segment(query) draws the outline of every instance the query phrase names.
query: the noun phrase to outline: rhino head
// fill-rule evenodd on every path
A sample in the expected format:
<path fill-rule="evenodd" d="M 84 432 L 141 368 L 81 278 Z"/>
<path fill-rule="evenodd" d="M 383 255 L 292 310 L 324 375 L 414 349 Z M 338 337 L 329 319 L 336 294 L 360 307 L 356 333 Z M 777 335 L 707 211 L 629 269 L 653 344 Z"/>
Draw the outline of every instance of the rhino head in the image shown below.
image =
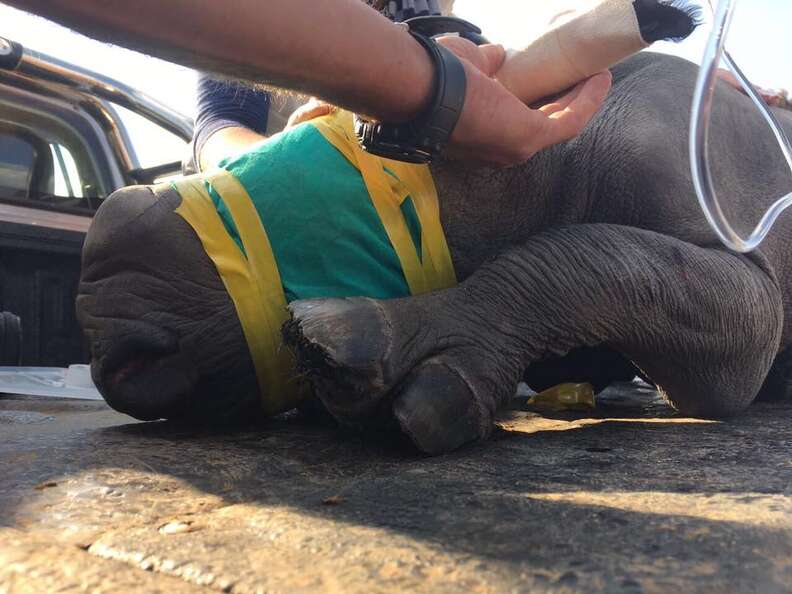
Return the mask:
<path fill-rule="evenodd" d="M 167 419 L 207 419 L 217 421 L 251 417 L 259 412 L 259 393 L 254 368 L 234 306 L 212 261 L 205 253 L 196 233 L 175 211 L 181 202 L 180 194 L 170 189 L 155 194 L 150 187 L 128 187 L 113 194 L 98 211 L 84 243 L 82 272 L 77 301 L 78 318 L 90 343 L 92 379 L 112 408 L 142 420 Z"/>

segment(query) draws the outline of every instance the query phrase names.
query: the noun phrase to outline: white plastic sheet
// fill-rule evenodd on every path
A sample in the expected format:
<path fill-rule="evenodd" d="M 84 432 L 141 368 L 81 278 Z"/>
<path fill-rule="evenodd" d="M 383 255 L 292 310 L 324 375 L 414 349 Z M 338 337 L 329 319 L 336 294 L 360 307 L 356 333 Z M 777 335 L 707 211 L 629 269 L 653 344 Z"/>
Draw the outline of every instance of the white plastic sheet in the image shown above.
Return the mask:
<path fill-rule="evenodd" d="M 0 367 L 0 394 L 15 394 L 90 400 L 102 400 L 102 397 L 92 382 L 88 365 L 71 365 L 68 369 L 64 368 L 30 367 Z"/>

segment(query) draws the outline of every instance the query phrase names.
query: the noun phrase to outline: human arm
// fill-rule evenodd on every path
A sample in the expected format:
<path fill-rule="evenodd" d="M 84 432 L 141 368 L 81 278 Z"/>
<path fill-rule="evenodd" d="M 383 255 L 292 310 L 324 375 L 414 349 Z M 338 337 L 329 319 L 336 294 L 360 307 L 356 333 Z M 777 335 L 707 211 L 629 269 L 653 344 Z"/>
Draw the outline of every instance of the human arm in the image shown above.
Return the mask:
<path fill-rule="evenodd" d="M 200 170 L 206 170 L 232 154 L 240 153 L 248 150 L 251 146 L 267 139 L 266 129 L 252 127 L 247 118 L 232 114 L 228 114 L 229 119 L 224 122 L 208 122 L 202 126 L 200 118 L 196 128 L 196 135 L 192 144 L 192 151 L 193 163 L 200 163 Z M 329 114 L 335 109 L 332 105 L 313 99 L 307 103 L 297 108 L 289 117 L 285 127 L 286 131 L 306 121 Z"/>
<path fill-rule="evenodd" d="M 190 173 L 207 170 L 231 155 L 244 152 L 254 145 L 267 139 L 267 134 L 278 132 L 282 126 L 276 121 L 270 126 L 270 116 L 278 107 L 272 107 L 273 99 L 270 93 L 265 90 L 230 80 L 217 79 L 201 73 L 198 79 L 196 98 L 197 106 L 194 136 L 190 146 L 189 162 L 185 165 L 185 171 Z M 335 107 L 315 99 L 296 108 L 289 116 L 284 128 L 288 130 L 306 121 L 331 113 Z M 278 100 L 278 106 L 284 102 Z M 289 107 L 288 102 L 283 105 Z"/>
<path fill-rule="evenodd" d="M 223 3 L 212 0 L 138 0 L 132 4 L 127 0 L 8 0 L 8 4 L 45 16 L 98 39 L 116 43 L 198 69 L 295 90 L 387 122 L 402 122 L 417 117 L 428 106 L 433 84 L 433 66 L 427 53 L 402 27 L 395 25 L 358 0 L 269 0 L 265 11 L 258 0 L 237 0 Z M 463 59 L 468 80 L 466 104 L 448 146 L 458 155 L 492 164 L 509 165 L 523 161 L 542 148 L 578 133 L 595 112 L 608 90 L 602 83 L 584 86 L 576 100 L 578 106 L 549 121 L 543 120 L 469 60 Z"/>
<path fill-rule="evenodd" d="M 96 39 L 125 46 L 204 71 L 289 89 L 308 95 L 320 96 L 329 102 L 395 122 L 408 120 L 418 114 L 429 101 L 433 78 L 432 65 L 424 49 L 404 31 L 359 0 L 268 0 L 264 8 L 259 0 L 231 0 L 227 2 L 212 0 L 135 0 L 9 0 L 8 4 L 44 16 Z"/>
<path fill-rule="evenodd" d="M 199 75 L 196 97 L 197 103 L 197 112 L 195 124 L 195 134 L 191 144 L 192 160 L 190 169 L 205 170 L 231 154 L 242 151 L 251 145 L 265 140 L 271 99 L 269 93 L 234 81 L 215 79 L 206 75 Z"/>
<path fill-rule="evenodd" d="M 780 107 L 789 109 L 789 101 L 784 91 L 767 89 L 755 86 L 757 92 L 767 105 L 775 107 Z M 730 71 L 723 69 L 719 69 L 715 72 L 719 78 L 728 84 L 741 92 L 746 93 L 742 85 Z"/>
<path fill-rule="evenodd" d="M 557 17 L 553 25 L 542 35 L 522 49 L 509 51 L 506 59 L 495 77 L 519 98 L 528 104 L 560 92 L 591 76 L 609 68 L 660 40 L 677 41 L 687 38 L 697 27 L 697 9 L 684 3 L 673 3 L 656 0 L 599 0 L 582 5 L 578 10 L 566 11 Z"/>

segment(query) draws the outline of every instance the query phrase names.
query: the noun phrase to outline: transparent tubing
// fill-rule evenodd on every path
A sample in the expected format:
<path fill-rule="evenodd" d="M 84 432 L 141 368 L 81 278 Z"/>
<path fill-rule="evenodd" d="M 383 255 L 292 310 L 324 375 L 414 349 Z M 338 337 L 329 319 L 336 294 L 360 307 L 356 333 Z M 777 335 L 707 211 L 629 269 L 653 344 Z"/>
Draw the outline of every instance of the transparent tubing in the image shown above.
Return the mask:
<path fill-rule="evenodd" d="M 694 92 L 689 145 L 692 177 L 700 205 L 710 225 L 724 245 L 733 251 L 745 253 L 756 249 L 764 240 L 781 213 L 792 204 L 792 192 L 779 199 L 766 212 L 757 226 L 747 239 L 740 237 L 727 220 L 722 210 L 713 185 L 708 153 L 709 126 L 716 82 L 716 71 L 724 52 L 724 45 L 733 16 L 736 0 L 719 0 L 715 14 L 712 32 L 708 41 Z M 761 112 L 773 131 L 791 171 L 792 167 L 792 146 L 785 132 L 764 102 L 728 54 L 725 53 L 726 63 Z"/>

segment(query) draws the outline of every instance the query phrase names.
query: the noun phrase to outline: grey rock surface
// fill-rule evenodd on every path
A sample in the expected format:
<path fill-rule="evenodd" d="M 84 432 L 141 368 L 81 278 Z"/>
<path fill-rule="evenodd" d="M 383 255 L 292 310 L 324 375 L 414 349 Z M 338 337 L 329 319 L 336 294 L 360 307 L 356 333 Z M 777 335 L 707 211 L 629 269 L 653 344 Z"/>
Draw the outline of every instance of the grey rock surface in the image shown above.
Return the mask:
<path fill-rule="evenodd" d="M 593 413 L 542 415 L 525 410 L 524 400 L 517 400 L 491 441 L 440 458 L 423 458 L 399 445 L 378 444 L 294 417 L 275 420 L 265 426 L 224 432 L 189 429 L 163 423 L 137 424 L 99 404 L 0 396 L 0 592 L 342 592 L 792 592 L 792 404 L 759 404 L 740 418 L 721 423 L 676 417 L 653 391 L 630 385 L 609 391 Z"/>

